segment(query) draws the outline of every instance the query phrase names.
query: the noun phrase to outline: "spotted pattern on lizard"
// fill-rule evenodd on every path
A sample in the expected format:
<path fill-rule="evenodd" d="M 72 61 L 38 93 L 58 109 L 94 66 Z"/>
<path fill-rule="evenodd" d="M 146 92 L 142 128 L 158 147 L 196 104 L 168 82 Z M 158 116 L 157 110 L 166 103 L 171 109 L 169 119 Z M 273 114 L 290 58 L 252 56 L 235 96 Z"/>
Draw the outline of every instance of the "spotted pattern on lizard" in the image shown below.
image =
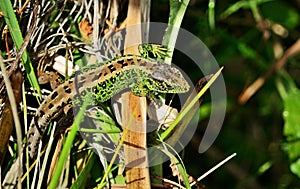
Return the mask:
<path fill-rule="evenodd" d="M 156 62 L 137 55 L 126 55 L 111 60 L 102 66 L 98 65 L 88 66 L 83 68 L 76 73 L 74 77 L 57 87 L 43 102 L 38 109 L 37 112 L 32 121 L 28 133 L 28 139 L 27 143 L 29 147 L 29 153 L 32 158 L 35 156 L 38 144 L 42 137 L 48 125 L 61 114 L 65 106 L 69 105 L 74 97 L 80 94 L 82 95 L 88 91 L 94 92 L 98 102 L 103 102 L 109 100 L 114 95 L 129 87 L 133 94 L 139 96 L 150 96 L 155 93 L 183 93 L 189 91 L 189 85 L 179 70 L 167 64 Z"/>

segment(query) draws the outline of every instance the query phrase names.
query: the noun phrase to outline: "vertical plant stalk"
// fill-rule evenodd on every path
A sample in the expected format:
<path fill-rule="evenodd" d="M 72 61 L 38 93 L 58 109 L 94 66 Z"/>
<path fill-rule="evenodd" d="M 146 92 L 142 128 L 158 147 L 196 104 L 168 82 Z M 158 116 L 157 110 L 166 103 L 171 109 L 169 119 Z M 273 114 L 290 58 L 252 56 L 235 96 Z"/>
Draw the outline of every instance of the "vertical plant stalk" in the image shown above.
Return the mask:
<path fill-rule="evenodd" d="M 215 0 L 209 0 L 208 9 L 208 20 L 210 29 L 213 31 L 215 30 Z"/>
<path fill-rule="evenodd" d="M 147 106 L 145 97 L 138 97 L 133 95 L 133 94 L 129 92 L 122 95 L 122 126 L 129 126 L 128 132 L 124 140 L 124 144 L 126 173 L 126 177 L 127 189 L 134 189 L 138 188 L 149 189 L 151 188 L 150 181 L 150 177 L 148 165 L 148 161 L 146 145 L 146 108 Z M 124 54 L 139 54 L 137 46 L 132 46 L 129 44 L 140 44 L 142 41 L 141 31 L 141 27 L 130 27 L 130 25 L 137 25 L 141 23 L 141 5 L 142 1 L 136 0 L 130 0 L 129 3 L 127 18 L 127 25 L 129 25 L 127 28 L 125 40 L 125 47 Z M 129 121 L 133 118 L 133 121 Z M 126 128 L 122 129 L 125 130 Z"/>

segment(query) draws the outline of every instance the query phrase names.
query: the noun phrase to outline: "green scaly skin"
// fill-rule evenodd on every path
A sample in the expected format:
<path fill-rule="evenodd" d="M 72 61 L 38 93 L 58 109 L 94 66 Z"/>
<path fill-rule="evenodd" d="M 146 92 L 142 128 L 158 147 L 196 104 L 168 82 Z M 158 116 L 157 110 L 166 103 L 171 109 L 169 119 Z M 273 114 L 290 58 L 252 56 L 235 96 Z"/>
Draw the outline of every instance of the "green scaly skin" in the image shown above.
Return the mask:
<path fill-rule="evenodd" d="M 45 99 L 38 109 L 36 114 L 30 125 L 28 133 L 28 139 L 27 143 L 29 148 L 29 153 L 32 158 L 35 156 L 38 144 L 42 137 L 42 136 L 50 122 L 59 116 L 63 111 L 64 107 L 70 104 L 74 98 L 77 98 L 91 92 L 96 95 L 93 96 L 97 102 L 104 102 L 110 99 L 114 95 L 129 87 L 134 95 L 139 96 L 153 97 L 153 94 L 158 93 L 186 93 L 189 89 L 189 85 L 179 70 L 167 64 L 159 63 L 137 55 L 126 55 L 107 61 L 103 66 L 96 65 L 88 66 L 83 68 L 75 74 L 75 76 L 58 87 Z"/>

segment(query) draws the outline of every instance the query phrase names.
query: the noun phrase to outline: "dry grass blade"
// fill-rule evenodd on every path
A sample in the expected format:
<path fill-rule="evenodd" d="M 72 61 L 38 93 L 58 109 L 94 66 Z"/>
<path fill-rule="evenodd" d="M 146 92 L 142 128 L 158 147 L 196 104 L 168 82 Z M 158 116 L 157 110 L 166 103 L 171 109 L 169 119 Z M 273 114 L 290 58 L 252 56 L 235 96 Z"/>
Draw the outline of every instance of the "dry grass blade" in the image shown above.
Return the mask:
<path fill-rule="evenodd" d="M 21 157 L 22 153 L 22 134 L 20 121 L 18 115 L 16 100 L 14 96 L 13 90 L 9 79 L 6 72 L 5 67 L 2 56 L 0 56 L 0 64 L 2 72 L 6 87 L 8 96 L 10 101 L 13 117 L 15 125 L 16 132 L 17 136 L 17 143 L 19 147 L 18 150 L 18 157 Z M 21 188 L 21 184 L 22 168 L 21 158 L 18 158 L 19 163 L 18 176 L 18 188 Z"/>
<path fill-rule="evenodd" d="M 1 166 L 5 155 L 9 138 L 11 135 L 13 128 L 13 124 L 14 126 L 12 111 L 10 102 L 8 98 L 7 97 L 2 115 L 2 118 L 0 124 L 0 137 L 1 135 L 0 144 L 0 160 Z M 15 84 L 12 87 L 14 95 L 16 100 L 16 104 L 19 104 L 21 100 L 21 93 L 23 78 L 22 73 L 20 70 L 16 70 L 11 76 L 11 82 Z"/>

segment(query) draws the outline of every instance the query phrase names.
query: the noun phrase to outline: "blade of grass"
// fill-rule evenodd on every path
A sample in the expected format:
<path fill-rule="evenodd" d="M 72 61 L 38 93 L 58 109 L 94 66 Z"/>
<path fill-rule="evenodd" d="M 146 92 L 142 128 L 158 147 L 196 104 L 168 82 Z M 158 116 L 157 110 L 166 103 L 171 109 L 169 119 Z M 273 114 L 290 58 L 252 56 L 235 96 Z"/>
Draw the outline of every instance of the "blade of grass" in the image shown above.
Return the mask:
<path fill-rule="evenodd" d="M 176 166 L 177 170 L 178 170 L 179 174 L 175 172 L 176 176 L 180 176 L 185 186 L 186 187 L 183 187 L 180 185 L 176 183 L 176 186 L 180 188 L 192 189 L 191 188 L 188 178 L 188 175 L 186 171 L 186 169 L 182 160 L 179 155 L 176 151 L 176 150 L 172 148 L 173 147 L 166 143 L 162 143 L 164 144 L 161 146 L 152 146 L 154 147 L 166 154 L 170 159 L 171 163 L 175 166 Z M 164 141 L 159 141 L 162 142 Z M 174 175 L 174 172 L 173 173 Z"/>
<path fill-rule="evenodd" d="M 189 111 L 189 112 L 176 128 L 176 133 L 175 133 L 166 141 L 169 145 L 174 146 L 178 141 L 181 137 L 184 132 L 188 126 L 195 117 L 196 112 L 200 111 L 199 110 L 200 105 L 204 98 L 204 95 L 202 95 L 199 99 L 193 106 Z M 195 97 L 201 90 L 211 78 L 214 75 L 213 74 L 209 75 L 208 75 L 200 79 L 195 87 L 195 93 L 194 90 L 186 101 L 182 108 L 183 109 L 185 109 Z M 203 107 L 201 104 L 201 109 L 202 111 Z M 209 112 L 208 114 L 210 114 L 210 109 Z"/>
<path fill-rule="evenodd" d="M 95 153 L 91 153 L 85 166 L 75 181 L 70 188 L 71 189 L 79 189 L 84 187 L 87 181 L 87 179 L 89 175 L 88 175 L 93 167 L 94 163 L 97 159 L 97 155 Z"/>
<path fill-rule="evenodd" d="M 51 156 L 49 156 L 50 154 L 52 144 L 54 139 L 54 135 L 56 127 L 55 123 L 54 125 L 51 132 L 48 146 L 47 147 L 45 154 L 45 157 L 42 164 L 42 167 L 39 174 L 39 178 L 43 178 L 43 175 L 45 175 L 46 167 L 48 162 L 48 158 L 49 160 Z M 38 181 L 37 188 L 38 189 L 42 188 L 42 183 L 43 179 L 39 179 Z"/>
<path fill-rule="evenodd" d="M 134 120 L 134 116 L 131 116 L 129 122 L 128 121 L 128 126 L 126 126 L 124 131 L 123 132 L 122 136 L 118 145 L 113 156 L 107 169 L 104 174 L 102 179 L 98 185 L 98 187 L 99 189 L 105 187 L 104 182 L 110 171 L 116 159 L 119 152 L 120 151 L 123 144 L 126 136 L 128 133 L 130 127 Z M 135 110 L 132 112 L 134 113 L 137 111 Z"/>
<path fill-rule="evenodd" d="M 168 27 L 165 34 L 163 39 L 162 44 L 166 46 L 170 51 L 168 51 L 168 56 L 166 56 L 164 62 L 170 64 L 171 62 L 173 51 L 179 30 L 180 27 L 188 4 L 189 4 L 189 0 L 181 0 L 183 1 L 175 0 L 170 0 L 170 12 L 169 16 Z"/>
<path fill-rule="evenodd" d="M 2 56 L 0 56 L 0 64 L 3 77 L 3 78 L 5 82 L 7 92 L 11 106 L 12 113 L 17 136 L 18 152 L 19 169 L 18 174 L 18 188 L 21 188 L 21 178 L 22 162 L 20 157 L 22 157 L 22 137 L 21 124 L 19 119 L 18 114 L 17 106 L 11 83 L 8 77 L 6 72 L 5 67 Z"/>
<path fill-rule="evenodd" d="M 19 25 L 10 0 L 4 0 L 0 2 L 0 8 L 3 14 L 6 23 L 8 27 L 14 43 L 18 52 L 19 52 L 24 41 L 22 35 Z M 40 90 L 38 82 L 36 78 L 32 64 L 27 51 L 25 50 L 21 58 L 25 69 L 26 73 L 31 85 L 38 94 L 40 97 Z"/>
<path fill-rule="evenodd" d="M 251 7 L 251 3 L 255 2 L 257 5 L 272 1 L 275 1 L 273 0 L 258 0 L 250 1 L 246 0 L 242 0 L 240 1 L 239 1 L 230 6 L 220 15 L 221 20 L 222 19 L 224 19 L 233 14 L 239 10 L 243 8 L 246 9 Z"/>
<path fill-rule="evenodd" d="M 57 185 L 66 159 L 72 146 L 72 144 L 74 140 L 79 127 L 79 125 L 84 116 L 84 113 L 89 103 L 88 101 L 84 101 L 80 109 L 80 110 L 75 118 L 73 125 L 72 123 L 72 128 L 69 133 L 67 137 L 64 145 L 59 158 L 58 161 L 57 165 L 53 174 L 53 178 L 51 180 L 49 185 L 49 189 L 55 189 Z"/>
<path fill-rule="evenodd" d="M 165 34 L 163 38 L 162 44 L 167 47 L 168 51 L 166 52 L 167 54 L 164 58 L 164 62 L 170 64 L 171 64 L 172 57 L 175 45 L 175 44 L 182 21 L 188 5 L 189 4 L 189 0 L 185 0 L 179 1 L 181 0 L 169 0 L 170 6 L 170 11 L 169 15 L 168 26 Z M 155 168 L 153 166 L 152 172 L 153 174 L 162 176 L 162 165 L 156 165 Z M 162 97 L 164 96 L 163 94 Z"/>
<path fill-rule="evenodd" d="M 187 175 L 186 171 L 184 167 L 184 164 L 179 161 L 175 156 L 172 156 L 171 160 L 172 164 L 173 162 L 175 166 L 176 165 L 177 168 L 184 184 L 186 189 L 191 189 L 191 188 L 188 178 L 188 173 Z"/>
<path fill-rule="evenodd" d="M 207 83 L 200 91 L 197 95 L 190 103 L 187 107 L 180 112 L 174 121 L 161 135 L 162 140 L 165 140 L 172 132 L 177 125 L 187 113 L 191 110 L 194 105 L 198 100 L 208 89 L 218 77 L 220 75 L 223 68 L 222 66 L 212 77 Z"/>

